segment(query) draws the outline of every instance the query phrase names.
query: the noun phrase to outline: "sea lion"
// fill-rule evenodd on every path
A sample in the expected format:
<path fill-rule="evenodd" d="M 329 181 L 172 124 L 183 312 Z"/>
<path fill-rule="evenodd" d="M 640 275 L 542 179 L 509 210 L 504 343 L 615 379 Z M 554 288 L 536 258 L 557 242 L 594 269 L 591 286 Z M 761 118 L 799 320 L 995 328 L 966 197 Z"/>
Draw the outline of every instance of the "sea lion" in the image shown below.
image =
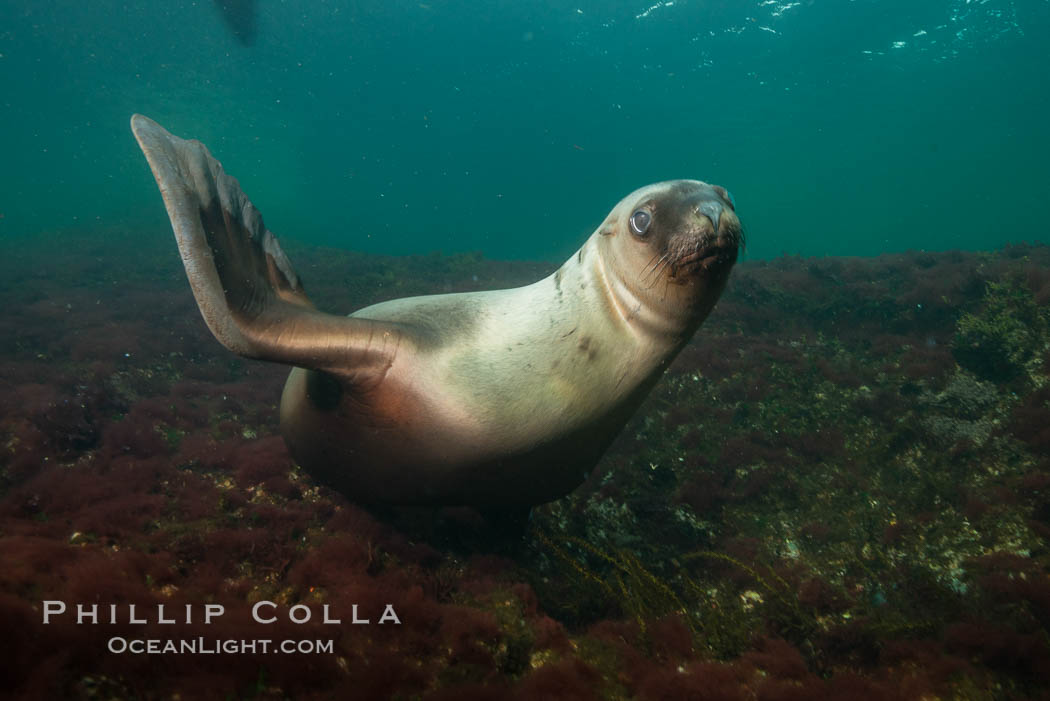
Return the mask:
<path fill-rule="evenodd" d="M 150 119 L 135 114 L 130 123 L 162 193 L 194 295 L 207 325 L 221 343 L 239 355 L 295 366 L 286 382 L 280 406 L 281 429 L 293 458 L 314 477 L 362 503 L 462 505 L 511 510 L 560 498 L 579 485 L 684 344 L 688 342 L 720 297 L 743 237 L 732 199 L 724 188 L 693 180 L 668 181 L 641 188 L 619 202 L 577 252 L 549 277 L 521 288 L 396 299 L 367 307 L 345 317 L 316 311 L 281 247 L 241 188 L 200 142 L 176 138 Z"/>
<path fill-rule="evenodd" d="M 257 25 L 255 0 L 213 0 L 229 30 L 241 44 L 248 47 L 253 46 L 255 42 Z"/>

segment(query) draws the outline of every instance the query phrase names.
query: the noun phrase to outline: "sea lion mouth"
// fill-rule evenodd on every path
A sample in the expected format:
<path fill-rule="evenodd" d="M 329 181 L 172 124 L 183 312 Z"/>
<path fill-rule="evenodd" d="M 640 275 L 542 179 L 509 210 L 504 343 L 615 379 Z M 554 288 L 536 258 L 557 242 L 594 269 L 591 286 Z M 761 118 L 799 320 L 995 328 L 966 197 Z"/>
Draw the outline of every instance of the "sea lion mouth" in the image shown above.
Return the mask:
<path fill-rule="evenodd" d="M 709 276 L 723 274 L 737 261 L 738 247 L 735 242 L 720 239 L 708 245 L 699 247 L 683 255 L 670 265 L 670 279 L 683 284 L 693 278 L 702 275 Z"/>

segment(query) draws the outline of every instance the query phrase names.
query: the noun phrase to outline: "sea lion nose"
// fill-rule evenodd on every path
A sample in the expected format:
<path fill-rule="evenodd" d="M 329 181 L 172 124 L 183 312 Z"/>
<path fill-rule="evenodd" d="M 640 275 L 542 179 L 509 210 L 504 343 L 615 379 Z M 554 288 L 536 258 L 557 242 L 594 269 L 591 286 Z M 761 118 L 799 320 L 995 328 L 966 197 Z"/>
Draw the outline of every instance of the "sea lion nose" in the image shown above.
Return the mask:
<path fill-rule="evenodd" d="M 697 208 L 697 213 L 707 216 L 713 226 L 713 230 L 716 234 L 719 229 L 720 221 L 723 210 L 723 206 L 720 201 L 713 199 L 709 199 L 701 202 Z"/>

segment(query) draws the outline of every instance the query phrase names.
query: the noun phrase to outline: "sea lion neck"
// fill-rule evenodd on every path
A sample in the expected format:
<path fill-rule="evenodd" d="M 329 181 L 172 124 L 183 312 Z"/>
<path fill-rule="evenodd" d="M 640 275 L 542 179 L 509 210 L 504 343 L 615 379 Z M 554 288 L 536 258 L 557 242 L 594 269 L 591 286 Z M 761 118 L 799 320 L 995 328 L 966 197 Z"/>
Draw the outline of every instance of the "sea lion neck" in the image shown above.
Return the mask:
<path fill-rule="evenodd" d="M 653 345 L 655 340 L 660 339 L 673 346 L 682 338 L 683 334 L 690 335 L 695 331 L 695 326 L 683 331 L 683 317 L 675 308 L 675 304 L 654 303 L 648 291 L 641 287 L 635 273 L 618 262 L 615 256 L 603 255 L 599 249 L 606 242 L 603 234 L 595 232 L 563 268 L 568 268 L 578 275 L 584 289 L 591 297 L 591 302 L 608 311 L 607 318 L 621 326 L 635 338 L 644 339 L 646 345 Z"/>

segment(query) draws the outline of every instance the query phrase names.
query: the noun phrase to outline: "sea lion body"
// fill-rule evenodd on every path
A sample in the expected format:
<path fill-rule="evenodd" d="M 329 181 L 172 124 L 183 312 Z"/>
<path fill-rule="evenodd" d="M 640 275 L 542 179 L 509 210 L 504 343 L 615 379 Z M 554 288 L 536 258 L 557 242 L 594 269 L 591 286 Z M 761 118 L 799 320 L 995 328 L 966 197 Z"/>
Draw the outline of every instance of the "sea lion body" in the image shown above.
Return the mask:
<path fill-rule="evenodd" d="M 201 144 L 177 138 L 138 115 L 131 122 L 164 195 L 193 288 L 206 321 L 219 340 L 240 354 L 294 365 L 281 400 L 281 430 L 294 458 L 312 475 L 360 502 L 404 504 L 469 504 L 487 509 L 537 504 L 560 497 L 579 485 L 674 357 L 710 312 L 725 284 L 740 242 L 740 225 L 725 190 L 697 181 L 672 181 L 642 188 L 621 201 L 580 249 L 553 274 L 533 284 L 513 289 L 397 299 L 364 308 L 345 318 L 314 311 L 284 255 L 252 205 Z"/>
<path fill-rule="evenodd" d="M 492 504 L 494 494 L 506 495 L 516 502 L 541 503 L 565 494 L 579 484 L 664 369 L 663 359 L 674 357 L 683 337 L 633 334 L 594 279 L 598 260 L 586 247 L 553 275 L 522 288 L 395 300 L 361 310 L 354 317 L 395 321 L 426 328 L 432 343 L 401 347 L 380 385 L 333 408 L 310 397 L 309 370 L 292 370 L 282 400 L 282 431 L 297 461 L 324 472 L 324 481 L 383 502 L 444 503 L 459 501 Z"/>

